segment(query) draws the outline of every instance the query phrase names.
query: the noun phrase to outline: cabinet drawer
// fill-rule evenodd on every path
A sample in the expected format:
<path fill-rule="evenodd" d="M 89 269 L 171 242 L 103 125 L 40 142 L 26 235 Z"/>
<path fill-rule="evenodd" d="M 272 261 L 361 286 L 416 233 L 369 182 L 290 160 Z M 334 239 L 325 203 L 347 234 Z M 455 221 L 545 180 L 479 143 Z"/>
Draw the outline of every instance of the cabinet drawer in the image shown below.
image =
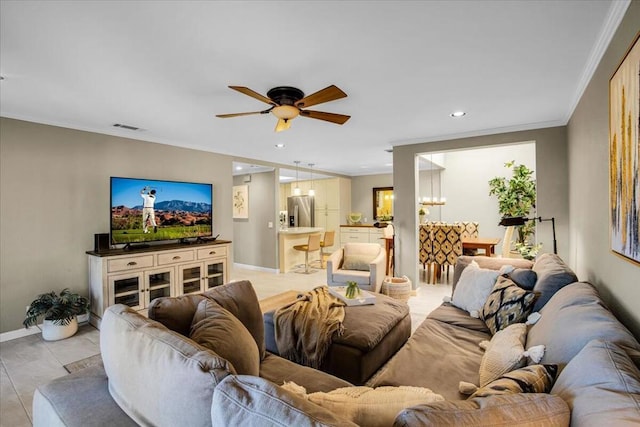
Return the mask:
<path fill-rule="evenodd" d="M 221 247 L 213 247 L 198 249 L 198 260 L 213 258 L 222 257 L 227 255 L 227 248 L 223 246 Z"/>
<path fill-rule="evenodd" d="M 158 253 L 158 265 L 165 265 L 183 262 L 190 261 L 194 261 L 194 253 L 193 249 L 188 251 L 184 251 L 163 253 Z"/>
<path fill-rule="evenodd" d="M 345 232 L 341 233 L 341 242 L 342 244 L 352 242 L 364 243 L 368 243 L 369 241 L 369 234 L 367 233 L 343 233 Z"/>
<path fill-rule="evenodd" d="M 369 229 L 365 227 L 341 227 L 341 232 L 344 233 L 358 233 L 367 234 L 369 233 Z"/>
<path fill-rule="evenodd" d="M 150 267 L 154 265 L 153 259 L 153 255 L 145 255 L 147 256 L 129 257 L 125 258 L 115 259 L 108 260 L 108 273 L 114 272 L 133 270 L 137 269 Z"/>

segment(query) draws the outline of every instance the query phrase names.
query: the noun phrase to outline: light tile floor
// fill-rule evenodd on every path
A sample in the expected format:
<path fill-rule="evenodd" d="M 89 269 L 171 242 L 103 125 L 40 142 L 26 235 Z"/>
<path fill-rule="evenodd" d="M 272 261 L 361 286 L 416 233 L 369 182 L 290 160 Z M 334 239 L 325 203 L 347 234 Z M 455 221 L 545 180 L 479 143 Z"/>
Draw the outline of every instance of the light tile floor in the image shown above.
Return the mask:
<path fill-rule="evenodd" d="M 80 326 L 78 333 L 72 337 L 61 341 L 51 342 L 44 341 L 39 334 L 12 340 L 0 344 L 0 427 L 14 427 L 31 426 L 33 394 L 37 386 L 53 379 L 68 374 L 62 366 L 99 353 L 99 331 L 86 323 Z M 309 290 L 326 283 L 326 270 L 319 270 L 309 275 L 294 273 L 277 274 L 235 266 L 232 272 L 232 280 L 246 279 L 251 281 L 260 300 L 288 290 Z M 451 294 L 451 284 L 428 285 L 421 282 L 416 291 L 416 296 L 412 296 L 408 302 L 411 312 L 413 331 L 421 323 L 425 316 L 442 302 L 443 296 Z"/>

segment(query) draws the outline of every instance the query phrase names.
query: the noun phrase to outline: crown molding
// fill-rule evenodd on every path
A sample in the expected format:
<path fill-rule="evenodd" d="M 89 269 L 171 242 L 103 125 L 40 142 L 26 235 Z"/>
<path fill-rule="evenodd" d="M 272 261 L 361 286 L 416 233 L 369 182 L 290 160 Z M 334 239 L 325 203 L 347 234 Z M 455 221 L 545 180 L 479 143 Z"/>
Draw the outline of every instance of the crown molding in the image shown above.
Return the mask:
<path fill-rule="evenodd" d="M 568 123 L 585 91 L 606 51 L 632 0 L 617 0 L 612 2 L 610 8 L 600 32 L 590 54 L 576 89 L 576 92 L 565 116 L 565 123 Z"/>

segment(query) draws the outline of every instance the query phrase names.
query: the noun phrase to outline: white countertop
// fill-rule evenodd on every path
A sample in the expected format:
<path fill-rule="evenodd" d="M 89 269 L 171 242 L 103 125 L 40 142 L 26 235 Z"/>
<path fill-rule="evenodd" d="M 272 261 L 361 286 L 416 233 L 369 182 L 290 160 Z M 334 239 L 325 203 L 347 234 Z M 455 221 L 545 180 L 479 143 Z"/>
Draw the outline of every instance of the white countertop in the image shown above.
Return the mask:
<path fill-rule="evenodd" d="M 281 234 L 300 234 L 317 233 L 321 233 L 324 229 L 321 227 L 290 227 L 288 228 L 280 229 L 279 232 Z"/>

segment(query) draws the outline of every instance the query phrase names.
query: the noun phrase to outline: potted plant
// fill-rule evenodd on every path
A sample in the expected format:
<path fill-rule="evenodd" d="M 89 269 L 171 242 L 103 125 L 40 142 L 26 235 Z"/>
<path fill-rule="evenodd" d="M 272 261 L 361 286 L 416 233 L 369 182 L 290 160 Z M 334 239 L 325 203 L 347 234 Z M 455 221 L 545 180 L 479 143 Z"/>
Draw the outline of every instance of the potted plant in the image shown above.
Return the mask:
<path fill-rule="evenodd" d="M 68 338 L 76 333 L 78 329 L 77 315 L 85 314 L 89 308 L 89 303 L 88 299 L 66 288 L 57 295 L 54 291 L 38 295 L 36 299 L 32 301 L 27 311 L 26 317 L 22 324 L 27 328 L 30 326 L 35 325 L 40 317 L 44 318 L 42 330 L 42 335 L 45 340 L 52 341 Z"/>
<path fill-rule="evenodd" d="M 357 297 L 361 294 L 361 290 L 360 289 L 355 281 L 347 281 L 347 284 L 345 292 L 345 296 L 350 299 L 353 299 Z"/>
<path fill-rule="evenodd" d="M 528 217 L 535 207 L 536 199 L 536 183 L 532 176 L 534 171 L 523 165 L 516 165 L 514 161 L 505 163 L 505 167 L 513 169 L 511 180 L 504 177 L 495 177 L 489 181 L 490 195 L 497 195 L 499 206 L 499 213 L 504 217 Z M 518 234 L 517 242 L 521 245 L 526 245 L 530 236 L 534 233 L 535 221 L 529 221 L 517 228 Z"/>
<path fill-rule="evenodd" d="M 421 206 L 418 212 L 419 218 L 419 223 L 422 224 L 424 223 L 424 219 L 427 213 L 425 209 L 422 207 Z"/>

